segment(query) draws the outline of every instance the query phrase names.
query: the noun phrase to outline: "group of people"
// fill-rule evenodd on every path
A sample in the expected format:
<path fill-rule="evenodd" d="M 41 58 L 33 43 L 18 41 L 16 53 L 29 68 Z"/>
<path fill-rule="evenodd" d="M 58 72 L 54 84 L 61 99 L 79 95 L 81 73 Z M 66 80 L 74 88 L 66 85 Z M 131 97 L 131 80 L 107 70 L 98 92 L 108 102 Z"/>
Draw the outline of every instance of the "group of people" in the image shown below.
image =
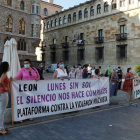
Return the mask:
<path fill-rule="evenodd" d="M 7 72 L 10 71 L 10 67 L 8 63 L 9 62 L 2 62 L 0 66 L 0 134 L 4 135 L 9 133 L 7 129 L 4 129 L 3 120 L 4 122 L 4 115 L 8 102 L 8 93 L 10 93 L 10 89 L 9 85 L 10 81 L 19 80 L 34 80 L 38 81 L 40 80 L 44 80 L 43 75 L 43 65 L 44 64 L 40 63 L 37 68 L 31 66 L 31 61 L 28 59 L 27 58 L 24 62 L 24 67 L 20 69 L 16 76 L 17 77 L 11 78 L 9 79 L 7 76 Z M 58 68 L 54 71 L 53 75 L 53 79 L 58 79 L 62 80 L 66 79 L 71 80 L 69 79 L 74 79 L 91 78 L 95 78 L 100 79 L 100 69 L 96 69 L 89 64 L 88 68 L 82 67 L 79 63 L 77 68 L 72 68 L 68 75 L 67 71 L 65 68 L 63 60 L 58 63 Z M 117 96 L 117 93 L 118 89 L 121 89 L 122 73 L 122 72 L 119 66 L 119 68 L 114 68 L 112 73 L 111 68 L 111 67 L 110 65 L 108 69 L 106 75 L 110 77 L 110 96 Z M 134 77 L 131 68 L 128 68 L 124 83 L 123 88 L 122 90 L 127 92 L 127 101 L 129 101 L 129 94 L 132 101 L 132 80 Z M 31 117 L 30 120 L 33 120 Z M 130 91 L 130 95 L 129 93 Z"/>
<path fill-rule="evenodd" d="M 53 79 L 62 79 L 60 80 L 69 79 L 67 80 L 73 79 L 77 79 L 88 78 L 86 77 L 91 78 L 100 78 L 100 69 L 95 69 L 95 67 L 91 67 L 90 63 L 89 66 L 87 68 L 83 67 L 82 69 L 81 63 L 80 65 L 79 63 L 77 68 L 72 67 L 70 73 L 69 71 L 69 75 L 66 68 L 65 70 L 64 63 L 65 62 L 61 61 L 58 63 L 58 67 L 55 71 L 53 75 Z"/>
<path fill-rule="evenodd" d="M 10 89 L 9 85 L 10 81 L 21 80 L 35 80 L 37 81 L 45 79 L 43 77 L 43 65 L 44 64 L 40 63 L 37 68 L 33 67 L 31 67 L 31 61 L 29 59 L 25 59 L 27 60 L 24 60 L 24 67 L 20 69 L 16 76 L 17 77 L 11 78 L 9 79 L 7 76 L 7 72 L 10 71 L 10 67 L 8 63 L 9 62 L 2 62 L 0 66 L 0 134 L 3 135 L 8 134 L 8 130 L 6 129 L 4 129 L 4 125 L 3 124 L 5 111 L 8 103 L 8 93 L 10 93 Z M 32 118 L 29 120 L 33 120 Z"/>
<path fill-rule="evenodd" d="M 121 89 L 122 81 L 122 76 L 123 74 L 121 69 L 119 68 L 121 67 L 115 68 L 114 67 L 113 72 L 111 72 L 111 65 L 108 70 L 109 71 L 108 74 L 110 77 L 110 96 L 117 96 L 118 89 Z M 127 73 L 125 77 L 124 82 L 122 89 L 122 91 L 127 92 L 127 101 L 128 103 L 131 99 L 131 101 L 133 100 L 132 96 L 133 84 L 134 75 L 133 74 L 132 68 L 128 68 L 127 71 Z"/>
<path fill-rule="evenodd" d="M 100 73 L 100 69 L 95 69 L 95 67 L 91 67 L 90 63 L 89 65 L 86 69 L 85 67 L 82 68 L 81 64 L 78 64 L 78 68 L 75 69 L 74 66 L 69 73 L 69 75 L 68 76 L 67 71 L 64 67 L 64 62 L 62 61 L 61 60 L 59 64 L 58 62 L 58 67 L 55 71 L 53 75 L 53 79 L 59 79 L 63 80 L 66 79 L 70 80 L 71 79 L 75 79 L 90 78 L 95 78 L 99 79 L 101 78 Z M 110 77 L 110 96 L 117 96 L 118 89 L 119 90 L 121 90 L 122 83 L 123 73 L 121 69 L 121 67 L 115 68 L 113 68 L 113 72 L 111 67 L 110 65 L 106 72 L 105 76 L 108 77 Z M 132 100 L 132 92 L 133 88 L 132 81 L 134 78 L 131 67 L 127 69 L 127 75 L 126 73 L 125 79 L 122 90 L 123 91 L 127 92 L 127 101 Z"/>

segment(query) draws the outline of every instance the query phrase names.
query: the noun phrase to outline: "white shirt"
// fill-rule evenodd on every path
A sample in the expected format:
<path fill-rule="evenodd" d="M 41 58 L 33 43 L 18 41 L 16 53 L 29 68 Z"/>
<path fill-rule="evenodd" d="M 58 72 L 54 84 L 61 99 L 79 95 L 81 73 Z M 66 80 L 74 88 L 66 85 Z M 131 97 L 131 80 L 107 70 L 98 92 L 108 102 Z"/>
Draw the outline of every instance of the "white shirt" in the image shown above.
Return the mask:
<path fill-rule="evenodd" d="M 83 69 L 76 68 L 78 69 L 75 70 L 76 74 L 76 79 L 82 79 L 82 77 Z"/>
<path fill-rule="evenodd" d="M 75 71 L 74 74 L 72 71 L 71 73 L 70 71 L 69 76 L 71 79 L 75 79 Z"/>
<path fill-rule="evenodd" d="M 92 67 L 89 67 L 88 65 L 88 73 L 92 73 L 91 72 Z"/>
<path fill-rule="evenodd" d="M 95 76 L 95 70 L 93 68 L 92 72 L 92 76 Z"/>
<path fill-rule="evenodd" d="M 59 68 L 55 70 L 57 70 L 57 78 L 66 77 L 67 77 L 67 72 L 65 68 L 64 71 L 66 72 L 64 72 L 60 69 Z"/>

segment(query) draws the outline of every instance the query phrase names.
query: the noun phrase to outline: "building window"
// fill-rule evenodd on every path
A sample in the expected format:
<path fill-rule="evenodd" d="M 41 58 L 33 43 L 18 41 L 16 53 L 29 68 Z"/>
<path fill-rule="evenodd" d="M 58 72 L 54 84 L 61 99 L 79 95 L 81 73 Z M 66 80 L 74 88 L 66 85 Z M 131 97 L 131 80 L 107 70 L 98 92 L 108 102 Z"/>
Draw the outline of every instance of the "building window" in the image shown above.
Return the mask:
<path fill-rule="evenodd" d="M 34 34 L 34 24 L 32 24 L 31 27 L 31 35 L 33 38 Z"/>
<path fill-rule="evenodd" d="M 12 32 L 12 29 L 13 21 L 10 15 L 9 15 L 6 20 L 6 32 Z"/>
<path fill-rule="evenodd" d="M 50 27 L 50 22 L 48 20 L 47 25 L 48 30 Z"/>
<path fill-rule="evenodd" d="M 84 40 L 84 33 L 80 33 L 80 40 Z"/>
<path fill-rule="evenodd" d="M 121 25 L 120 28 L 120 37 L 122 38 L 126 37 L 126 32 L 125 25 Z"/>
<path fill-rule="evenodd" d="M 69 51 L 63 51 L 63 61 L 69 61 Z"/>
<path fill-rule="evenodd" d="M 134 4 L 134 0 L 129 0 L 129 4 Z"/>
<path fill-rule="evenodd" d="M 59 13 L 57 12 L 59 11 L 55 11 L 55 14 Z"/>
<path fill-rule="evenodd" d="M 78 61 L 84 60 L 85 58 L 84 54 L 85 50 L 86 49 L 78 49 L 77 52 L 77 57 Z"/>
<path fill-rule="evenodd" d="M 71 14 L 69 14 L 68 17 L 68 21 L 70 24 L 71 20 Z"/>
<path fill-rule="evenodd" d="M 12 6 L 12 0 L 7 0 L 7 6 Z"/>
<path fill-rule="evenodd" d="M 21 1 L 20 7 L 22 11 L 23 9 L 24 11 L 24 1 Z"/>
<path fill-rule="evenodd" d="M 120 7 L 126 6 L 125 5 L 125 0 L 121 0 L 120 3 Z"/>
<path fill-rule="evenodd" d="M 7 40 L 8 40 L 8 41 L 12 38 L 7 36 L 4 40 L 4 44 L 5 44 Z"/>
<path fill-rule="evenodd" d="M 44 15 L 47 16 L 47 8 L 44 8 Z"/>
<path fill-rule="evenodd" d="M 84 11 L 84 16 L 85 18 L 88 17 L 88 11 L 87 7 Z"/>
<path fill-rule="evenodd" d="M 92 5 L 90 12 L 91 17 L 93 14 L 94 16 L 94 7 Z"/>
<path fill-rule="evenodd" d="M 112 0 L 112 9 L 116 9 L 117 7 L 116 0 Z"/>
<path fill-rule="evenodd" d="M 79 19 L 82 19 L 82 11 L 80 9 L 79 14 Z"/>
<path fill-rule="evenodd" d="M 76 12 L 74 12 L 73 15 L 73 21 L 76 21 Z"/>
<path fill-rule="evenodd" d="M 26 51 L 26 43 L 24 39 L 20 39 L 18 42 L 18 50 L 22 51 Z"/>
<path fill-rule="evenodd" d="M 125 29 L 125 25 L 121 25 L 120 28 L 120 34 L 122 34 L 126 33 Z"/>
<path fill-rule="evenodd" d="M 35 8 L 33 4 L 32 7 L 32 13 L 35 13 Z"/>
<path fill-rule="evenodd" d="M 64 24 L 66 24 L 66 17 L 65 15 L 63 20 Z"/>
<path fill-rule="evenodd" d="M 39 6 L 36 6 L 36 13 L 39 14 Z"/>
<path fill-rule="evenodd" d="M 97 12 L 98 14 L 101 13 L 101 5 L 99 3 L 97 6 Z"/>
<path fill-rule="evenodd" d="M 63 24 L 62 23 L 62 18 L 60 16 L 59 21 L 59 25 Z"/>
<path fill-rule="evenodd" d="M 65 42 L 68 42 L 68 36 L 65 36 Z"/>
<path fill-rule="evenodd" d="M 46 23 L 44 23 L 44 29 L 48 28 L 46 27 Z"/>
<path fill-rule="evenodd" d="M 25 22 L 22 18 L 19 22 L 19 34 L 23 34 L 24 36 L 25 32 Z"/>
<path fill-rule="evenodd" d="M 58 22 L 56 18 L 55 20 L 55 26 L 59 25 L 58 24 Z"/>
<path fill-rule="evenodd" d="M 39 24 L 36 24 L 36 37 L 40 36 L 39 35 Z"/>
<path fill-rule="evenodd" d="M 56 44 L 56 39 L 53 39 L 53 44 Z"/>
<path fill-rule="evenodd" d="M 50 54 L 50 58 L 52 63 L 55 62 L 56 58 L 56 52 L 51 52 Z"/>
<path fill-rule="evenodd" d="M 107 2 L 105 2 L 104 5 L 104 12 L 107 12 L 108 11 L 108 7 L 109 7 Z"/>
<path fill-rule="evenodd" d="M 99 29 L 101 30 L 98 30 L 98 37 L 103 37 L 103 29 Z"/>
<path fill-rule="evenodd" d="M 117 55 L 116 53 L 117 59 L 120 59 L 127 58 L 127 45 L 125 44 L 123 45 L 117 45 L 117 49 L 116 47 L 117 51 L 116 50 Z"/>
<path fill-rule="evenodd" d="M 98 60 L 105 58 L 104 57 L 104 47 L 96 47 L 95 50 L 95 59 Z"/>
<path fill-rule="evenodd" d="M 54 23 L 53 19 L 51 22 L 51 27 L 53 27 Z"/>

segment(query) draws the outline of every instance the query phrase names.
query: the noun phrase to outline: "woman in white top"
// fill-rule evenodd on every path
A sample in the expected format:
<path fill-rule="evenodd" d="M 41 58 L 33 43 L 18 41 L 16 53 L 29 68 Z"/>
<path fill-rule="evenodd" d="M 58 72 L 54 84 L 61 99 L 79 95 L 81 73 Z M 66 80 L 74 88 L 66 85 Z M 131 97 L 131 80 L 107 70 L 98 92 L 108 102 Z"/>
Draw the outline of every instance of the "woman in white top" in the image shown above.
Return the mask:
<path fill-rule="evenodd" d="M 64 62 L 63 61 L 59 61 L 61 62 L 57 65 L 60 67 L 56 69 L 53 75 L 53 79 L 59 79 L 63 80 L 66 79 L 70 80 L 70 78 L 68 77 L 66 69 L 64 67 Z"/>
<path fill-rule="evenodd" d="M 69 76 L 71 79 L 75 79 L 75 69 L 73 67 L 70 73 L 69 72 Z"/>
<path fill-rule="evenodd" d="M 91 76 L 92 74 L 91 78 L 94 78 L 95 76 L 95 67 L 93 67 L 92 70 L 91 74 L 92 72 Z"/>

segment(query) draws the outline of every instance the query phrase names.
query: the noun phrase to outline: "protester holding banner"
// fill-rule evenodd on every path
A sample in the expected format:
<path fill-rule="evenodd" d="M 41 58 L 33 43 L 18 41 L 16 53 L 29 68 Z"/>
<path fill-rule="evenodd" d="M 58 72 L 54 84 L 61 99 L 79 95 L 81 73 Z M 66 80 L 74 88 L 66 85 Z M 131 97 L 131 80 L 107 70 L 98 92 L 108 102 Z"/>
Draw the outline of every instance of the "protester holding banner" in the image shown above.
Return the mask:
<path fill-rule="evenodd" d="M 21 71 L 19 71 L 14 79 L 15 80 L 34 80 L 39 81 L 40 79 L 39 73 L 38 72 L 36 68 L 31 68 L 31 63 L 30 59 L 25 59 L 24 62 L 24 67 L 19 70 Z"/>
<path fill-rule="evenodd" d="M 118 84 L 119 80 L 118 73 L 117 75 L 118 70 L 119 69 L 115 68 L 112 70 L 114 71 L 111 75 L 110 89 L 110 96 L 117 96 L 118 88 Z"/>
<path fill-rule="evenodd" d="M 68 76 L 66 69 L 64 67 L 64 62 L 63 61 L 59 61 L 61 62 L 57 65 L 60 67 L 56 69 L 53 75 L 53 79 L 59 79 L 63 80 L 66 79 L 70 80 L 70 78 Z"/>
<path fill-rule="evenodd" d="M 133 81 L 134 77 L 132 71 L 132 70 L 133 69 L 129 68 L 128 67 L 127 72 L 123 86 L 122 92 L 123 91 L 127 92 L 127 102 L 129 102 L 129 94 L 130 96 L 130 100 L 132 100 L 132 95 L 133 85 Z M 129 93 L 130 91 L 130 95 Z"/>
<path fill-rule="evenodd" d="M 39 73 L 38 72 L 36 68 L 31 68 L 31 63 L 30 59 L 25 59 L 24 62 L 24 67 L 19 70 L 21 71 L 19 71 L 14 79 L 15 80 L 34 80 L 39 81 L 40 79 Z M 32 121 L 34 119 L 31 118 L 30 120 Z"/>
<path fill-rule="evenodd" d="M 6 108 L 8 104 L 8 93 L 10 93 L 9 83 L 11 79 L 12 82 L 12 77 L 10 80 L 7 76 L 8 69 L 9 70 L 10 70 L 8 62 L 2 62 L 0 66 L 0 134 L 3 135 L 8 134 L 8 131 L 4 129 L 4 125 L 3 124 L 4 120 L 4 116 Z"/>
<path fill-rule="evenodd" d="M 39 74 L 40 78 L 40 80 L 44 80 L 43 75 L 43 64 L 41 63 L 40 62 L 37 68 L 36 68 Z"/>

